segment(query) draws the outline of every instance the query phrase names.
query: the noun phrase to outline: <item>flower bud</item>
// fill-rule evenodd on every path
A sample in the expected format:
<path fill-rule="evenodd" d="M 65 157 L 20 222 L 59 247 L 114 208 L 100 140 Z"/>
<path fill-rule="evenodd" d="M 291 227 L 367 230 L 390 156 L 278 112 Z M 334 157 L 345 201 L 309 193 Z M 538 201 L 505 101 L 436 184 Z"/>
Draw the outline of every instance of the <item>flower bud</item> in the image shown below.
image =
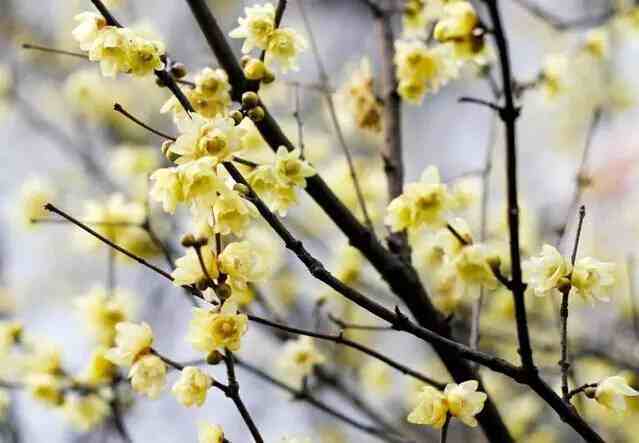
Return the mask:
<path fill-rule="evenodd" d="M 234 121 L 236 125 L 239 125 L 243 119 L 245 117 L 244 116 L 241 111 L 237 110 L 236 110 L 232 112 L 231 112 L 230 116 Z"/>
<path fill-rule="evenodd" d="M 264 119 L 265 115 L 265 113 L 264 109 L 260 106 L 256 106 L 248 111 L 247 115 L 251 120 L 255 122 L 259 122 Z"/>
<path fill-rule="evenodd" d="M 248 91 L 242 94 L 241 102 L 244 109 L 252 109 L 259 105 L 259 97 L 255 92 L 251 91 Z"/>
<path fill-rule="evenodd" d="M 250 191 L 248 187 L 245 185 L 241 183 L 237 183 L 233 186 L 233 190 L 245 196 L 249 195 Z"/>
<path fill-rule="evenodd" d="M 175 78 L 179 79 L 183 78 L 187 75 L 187 71 L 186 67 L 183 63 L 175 62 L 171 67 L 171 73 Z"/>
<path fill-rule="evenodd" d="M 186 248 L 190 247 L 194 247 L 196 243 L 196 240 L 194 235 L 190 233 L 187 233 L 182 237 L 181 242 L 182 246 Z"/>
<path fill-rule="evenodd" d="M 232 290 L 230 286 L 228 284 L 224 283 L 216 286 L 215 289 L 216 294 L 221 301 L 223 302 L 228 299 L 231 295 L 232 294 Z"/>
<path fill-rule="evenodd" d="M 266 68 L 266 70 L 262 79 L 262 83 L 267 84 L 269 84 L 276 80 L 273 72 L 270 69 Z"/>
<path fill-rule="evenodd" d="M 216 365 L 223 361 L 224 357 L 220 352 L 216 350 L 208 354 L 206 360 L 207 364 L 212 365 Z"/>
<path fill-rule="evenodd" d="M 245 65 L 253 58 L 248 55 L 243 55 L 240 60 L 240 65 L 244 68 Z"/>
<path fill-rule="evenodd" d="M 252 80 L 261 80 L 264 76 L 266 72 L 266 68 L 264 62 L 258 59 L 253 58 L 248 61 L 244 67 L 244 73 L 247 79 Z"/>

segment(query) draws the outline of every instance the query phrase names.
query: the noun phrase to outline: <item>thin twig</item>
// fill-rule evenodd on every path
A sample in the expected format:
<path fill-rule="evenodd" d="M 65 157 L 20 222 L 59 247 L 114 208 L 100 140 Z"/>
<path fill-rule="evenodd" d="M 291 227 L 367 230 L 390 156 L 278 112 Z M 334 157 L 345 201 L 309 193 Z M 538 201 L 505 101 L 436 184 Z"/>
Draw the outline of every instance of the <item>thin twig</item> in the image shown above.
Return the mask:
<path fill-rule="evenodd" d="M 88 59 L 87 54 L 52 48 L 34 44 L 25 43 L 21 46 L 23 49 L 36 50 L 56 54 L 69 56 L 84 59 Z"/>
<path fill-rule="evenodd" d="M 570 285 L 566 285 L 562 290 L 562 297 L 560 310 L 561 336 L 560 346 L 561 350 L 561 358 L 559 365 L 561 370 L 562 394 L 564 401 L 569 402 L 570 398 L 569 393 L 568 380 L 570 365 L 568 361 L 568 336 L 567 332 L 568 328 L 569 304 Z M 571 257 L 571 264 L 574 268 L 583 224 L 585 216 L 585 207 L 582 205 L 579 212 L 579 218 L 576 236 Z"/>
<path fill-rule="evenodd" d="M 446 418 L 441 430 L 441 436 L 440 441 L 441 443 L 445 443 L 447 442 L 447 438 L 448 430 L 451 419 L 451 415 L 447 414 Z"/>
<path fill-rule="evenodd" d="M 225 365 L 226 363 L 228 382 L 228 389 L 226 395 L 232 399 L 236 406 L 256 443 L 263 443 L 264 441 L 253 419 L 241 398 L 239 392 L 239 384 L 235 372 L 235 363 L 233 354 L 227 349 L 224 355 Z"/>
<path fill-rule="evenodd" d="M 329 80 L 327 72 L 320 55 L 319 48 L 311 25 L 305 9 L 304 0 L 298 0 L 297 4 L 306 30 L 309 38 L 311 47 L 317 67 L 319 78 L 319 82 L 323 87 L 323 92 L 328 108 L 333 126 L 347 163 L 360 208 L 366 225 L 374 236 L 374 226 L 368 212 L 366 203 L 357 174 L 350 149 L 343 134 L 341 126 L 338 119 L 332 94 L 328 92 L 329 88 Z"/>
<path fill-rule="evenodd" d="M 342 333 L 335 335 L 329 335 L 292 327 L 265 319 L 252 315 L 247 315 L 250 321 L 270 327 L 275 328 L 297 335 L 312 337 L 317 339 L 331 342 L 346 346 L 357 350 L 373 358 L 383 362 L 406 375 L 410 376 L 427 384 L 441 389 L 445 388 L 446 384 L 436 381 L 429 377 L 409 368 L 386 356 L 381 353 L 352 340 L 345 338 Z"/>
<path fill-rule="evenodd" d="M 149 126 L 131 114 L 122 107 L 119 103 L 115 103 L 113 109 L 117 112 L 123 115 L 135 123 L 148 131 L 161 137 L 168 140 L 176 141 L 176 138 L 172 136 L 166 134 Z"/>
<path fill-rule="evenodd" d="M 343 320 L 328 312 L 328 319 L 334 323 L 343 330 L 349 330 L 347 329 L 357 330 L 380 331 L 391 331 L 394 329 L 388 326 L 372 325 L 366 325 L 350 323 Z"/>

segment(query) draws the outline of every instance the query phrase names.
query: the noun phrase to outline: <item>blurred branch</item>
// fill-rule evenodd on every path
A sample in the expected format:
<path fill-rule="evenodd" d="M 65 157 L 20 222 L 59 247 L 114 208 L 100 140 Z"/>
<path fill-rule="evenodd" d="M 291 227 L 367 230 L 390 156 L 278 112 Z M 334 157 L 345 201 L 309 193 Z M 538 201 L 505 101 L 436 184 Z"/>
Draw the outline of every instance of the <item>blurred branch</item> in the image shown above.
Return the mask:
<path fill-rule="evenodd" d="M 352 155 L 344 137 L 341 126 L 338 119 L 332 94 L 330 90 L 329 78 L 323 62 L 321 58 L 318 45 L 304 5 L 304 0 L 298 0 L 298 7 L 300 11 L 304 25 L 309 37 L 312 50 L 316 64 L 319 76 L 319 83 L 327 104 L 333 126 L 343 153 L 346 159 L 353 185 L 355 189 L 358 202 L 361 209 L 365 224 L 370 232 L 374 235 L 374 226 L 368 212 L 366 204 L 357 175 L 353 161 Z"/>

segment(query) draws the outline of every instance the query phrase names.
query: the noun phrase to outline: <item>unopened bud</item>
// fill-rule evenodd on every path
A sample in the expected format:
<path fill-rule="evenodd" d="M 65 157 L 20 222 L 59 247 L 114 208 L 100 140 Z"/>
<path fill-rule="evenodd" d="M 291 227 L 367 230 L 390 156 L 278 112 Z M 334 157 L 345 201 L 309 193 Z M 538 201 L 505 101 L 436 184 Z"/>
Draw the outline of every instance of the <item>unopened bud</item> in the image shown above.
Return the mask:
<path fill-rule="evenodd" d="M 259 97 L 255 92 L 251 91 L 246 91 L 248 92 L 243 93 L 241 99 L 242 106 L 246 109 L 250 109 L 254 108 L 259 105 Z"/>
<path fill-rule="evenodd" d="M 241 111 L 237 110 L 236 110 L 232 112 L 231 112 L 230 116 L 234 121 L 236 125 L 239 125 L 243 119 L 245 117 L 244 116 Z"/>
<path fill-rule="evenodd" d="M 248 111 L 247 115 L 251 120 L 255 122 L 259 122 L 263 120 L 265 116 L 265 112 L 263 108 L 260 106 L 256 106 Z"/>
<path fill-rule="evenodd" d="M 245 65 L 253 58 L 248 55 L 243 55 L 240 60 L 240 63 L 243 68 L 244 68 Z"/>
<path fill-rule="evenodd" d="M 258 59 L 252 58 L 245 64 L 244 69 L 244 73 L 247 79 L 252 80 L 261 80 L 264 76 L 266 72 L 266 68 L 263 62 Z"/>
<path fill-rule="evenodd" d="M 267 84 L 269 84 L 275 81 L 275 76 L 273 72 L 270 69 L 266 68 L 266 70 L 262 79 L 262 83 Z"/>
<path fill-rule="evenodd" d="M 210 283 L 211 283 L 207 278 L 203 278 L 196 282 L 196 288 L 200 291 L 202 292 L 208 290 L 206 289 L 210 287 Z"/>
<path fill-rule="evenodd" d="M 195 236 L 191 233 L 187 233 L 182 237 L 181 242 L 182 246 L 186 248 L 193 247 L 195 246 L 196 242 Z"/>
<path fill-rule="evenodd" d="M 207 364 L 212 365 L 216 365 L 223 361 L 224 360 L 224 356 L 219 351 L 215 350 L 208 354 L 206 360 Z"/>
<path fill-rule="evenodd" d="M 224 283 L 225 284 L 220 284 L 215 287 L 215 292 L 219 299 L 223 302 L 229 298 L 232 294 L 232 289 L 228 284 Z"/>
<path fill-rule="evenodd" d="M 250 192 L 249 188 L 245 185 L 241 183 L 237 183 L 233 186 L 233 190 L 243 195 L 244 196 L 248 196 Z"/>
<path fill-rule="evenodd" d="M 178 63 L 174 63 L 171 67 L 171 73 L 175 78 L 180 79 L 186 76 L 187 75 L 187 71 L 186 66 L 182 63 L 176 62 Z"/>

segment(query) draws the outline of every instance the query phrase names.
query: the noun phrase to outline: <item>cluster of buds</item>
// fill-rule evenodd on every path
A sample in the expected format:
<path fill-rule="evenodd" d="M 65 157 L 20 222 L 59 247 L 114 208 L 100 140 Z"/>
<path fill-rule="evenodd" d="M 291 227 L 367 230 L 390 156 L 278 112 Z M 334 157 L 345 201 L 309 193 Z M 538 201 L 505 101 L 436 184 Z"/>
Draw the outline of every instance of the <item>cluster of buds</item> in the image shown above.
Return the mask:
<path fill-rule="evenodd" d="M 241 65 L 243 69 L 245 77 L 249 80 L 256 81 L 260 81 L 266 84 L 270 84 L 275 80 L 275 76 L 271 69 L 268 68 L 264 62 L 260 59 L 245 55 L 241 59 Z"/>

